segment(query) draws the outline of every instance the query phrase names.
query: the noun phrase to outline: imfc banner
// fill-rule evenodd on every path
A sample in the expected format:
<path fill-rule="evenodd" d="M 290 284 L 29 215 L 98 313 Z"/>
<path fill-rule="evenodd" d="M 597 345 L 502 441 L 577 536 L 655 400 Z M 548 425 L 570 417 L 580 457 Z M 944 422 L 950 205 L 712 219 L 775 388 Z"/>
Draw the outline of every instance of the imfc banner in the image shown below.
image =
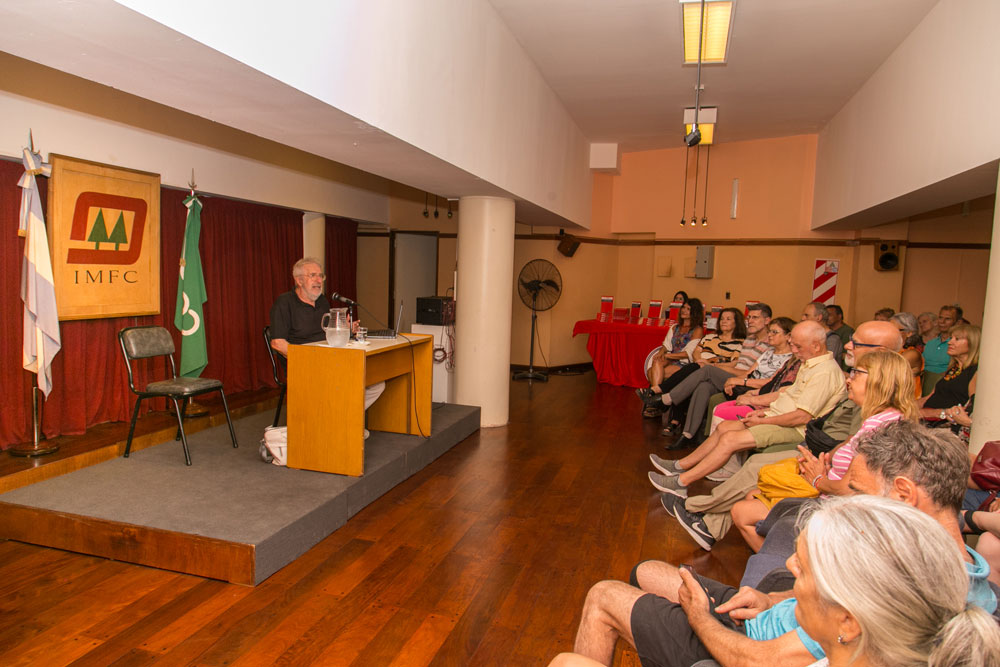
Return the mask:
<path fill-rule="evenodd" d="M 49 232 L 55 286 L 60 320 L 85 319 L 155 314 L 160 312 L 159 262 L 160 258 L 159 175 L 114 167 L 57 155 L 50 155 L 52 170 L 49 192 Z"/>

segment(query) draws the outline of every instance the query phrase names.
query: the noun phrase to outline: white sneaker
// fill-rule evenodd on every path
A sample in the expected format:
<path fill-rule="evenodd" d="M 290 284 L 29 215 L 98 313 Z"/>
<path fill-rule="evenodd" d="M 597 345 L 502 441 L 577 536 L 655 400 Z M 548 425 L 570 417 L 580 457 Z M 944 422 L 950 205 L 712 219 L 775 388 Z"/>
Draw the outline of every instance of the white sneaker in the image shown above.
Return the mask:
<path fill-rule="evenodd" d="M 746 460 L 747 456 L 745 452 L 735 452 L 726 463 L 723 467 L 708 475 L 706 475 L 706 479 L 717 482 L 721 482 L 727 480 L 740 470 Z"/>

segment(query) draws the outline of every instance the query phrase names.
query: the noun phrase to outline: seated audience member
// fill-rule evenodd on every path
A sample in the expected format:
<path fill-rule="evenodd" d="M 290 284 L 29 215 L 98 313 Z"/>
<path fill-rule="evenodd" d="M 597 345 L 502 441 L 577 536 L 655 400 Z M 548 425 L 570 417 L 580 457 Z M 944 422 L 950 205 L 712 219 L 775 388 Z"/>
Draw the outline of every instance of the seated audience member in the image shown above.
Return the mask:
<path fill-rule="evenodd" d="M 889 321 L 890 319 L 895 313 L 894 309 L 889 307 L 885 307 L 880 309 L 875 312 L 873 319 L 876 321 Z"/>
<path fill-rule="evenodd" d="M 717 486 L 709 494 L 685 499 L 664 492 L 660 501 L 668 511 L 703 549 L 710 550 L 716 541 L 723 538 L 732 525 L 731 508 L 757 485 L 759 470 L 765 465 L 795 457 L 797 453 L 793 446 L 778 446 L 753 455 L 733 476 Z M 846 348 L 845 359 L 852 367 L 860 363 L 865 356 L 879 350 L 899 351 L 902 342 L 897 329 L 891 323 L 870 321 L 860 324 Z M 843 442 L 858 431 L 862 421 L 859 407 L 846 398 L 823 417 L 822 431 L 829 442 Z M 672 463 L 651 453 L 650 460 L 661 472 L 668 472 Z"/>
<path fill-rule="evenodd" d="M 970 509 L 964 511 L 962 515 L 967 532 L 980 535 L 976 545 L 977 552 L 984 557 L 991 566 L 989 581 L 996 586 L 1000 587 L 1000 498 L 995 498 L 986 510 Z"/>
<path fill-rule="evenodd" d="M 885 350 L 878 350 L 864 356 L 851 371 L 847 382 L 848 398 L 860 408 L 863 421 L 859 430 L 849 439 L 828 453 L 821 453 L 818 458 L 805 446 L 799 445 L 800 455 L 797 462 L 790 459 L 785 463 L 773 464 L 759 474 L 762 481 L 767 471 L 788 477 L 785 488 L 753 489 L 746 499 L 736 504 L 731 511 L 734 523 L 751 549 L 758 552 L 764 539 L 756 531 L 757 523 L 765 519 L 776 503 L 783 498 L 846 495 L 851 493 L 845 476 L 853 455 L 857 440 L 867 432 L 899 419 L 918 420 L 918 413 L 909 366 L 899 353 Z M 783 466 L 791 463 L 787 470 L 773 471 L 774 466 Z"/>
<path fill-rule="evenodd" d="M 922 389 L 924 396 L 928 395 L 933 391 L 934 387 L 948 369 L 951 361 L 947 351 L 951 330 L 962 317 L 963 313 L 961 307 L 945 305 L 941 307 L 936 323 L 938 334 L 929 340 L 925 339 L 925 346 L 923 352 L 924 362 L 924 371 Z"/>
<path fill-rule="evenodd" d="M 827 313 L 826 306 L 819 302 L 811 302 L 804 307 L 800 320 L 802 321 L 811 320 L 820 324 L 826 332 L 826 345 L 827 349 L 833 356 L 838 365 L 842 364 L 843 360 L 843 356 L 844 344 L 839 335 L 831 331 L 827 323 Z"/>
<path fill-rule="evenodd" d="M 825 656 L 823 649 L 800 625 L 809 608 L 798 609 L 798 599 L 785 593 L 764 594 L 748 587 L 737 590 L 701 576 L 690 577 L 667 562 L 645 561 L 633 568 L 630 584 L 602 580 L 588 591 L 573 651 L 609 666 L 617 639 L 624 638 L 634 646 L 644 664 L 684 666 L 713 657 L 722 664 L 809 665 Z M 962 554 L 967 576 L 965 601 L 993 614 L 998 606 L 995 592 L 987 580 L 989 565 L 973 550 L 966 547 L 956 520 L 969 462 L 962 445 L 951 434 L 938 433 L 903 420 L 868 433 L 858 442 L 858 451 L 849 470 L 852 489 L 901 501 L 931 518 L 948 536 L 954 553 Z M 877 529 L 840 531 L 831 557 L 843 557 L 868 570 L 877 581 L 869 585 L 873 593 L 888 600 L 898 599 L 894 589 L 884 590 L 879 578 L 888 576 L 881 567 L 864 567 L 869 562 L 861 546 L 882 531 Z M 887 541 L 898 550 L 894 560 L 902 564 L 919 561 L 923 550 L 897 534 Z M 713 614 L 677 603 L 703 585 L 715 602 Z M 868 498 L 840 498 L 820 502 L 835 509 L 820 509 L 818 516 L 837 509 L 838 506 L 882 507 Z M 796 582 L 796 593 L 802 593 L 812 581 L 809 564 L 791 563 L 805 579 Z M 915 532 L 928 536 L 930 523 L 918 523 Z M 897 622 L 886 622 L 885 631 L 896 632 Z M 808 533 L 813 524 L 806 524 L 806 554 L 809 557 Z M 899 630 L 901 638 L 914 629 Z M 886 527 L 891 521 L 873 521 Z"/>
<path fill-rule="evenodd" d="M 701 416 L 699 420 L 704 417 L 708 397 L 722 389 L 726 380 L 732 377 L 743 377 L 769 347 L 767 340 L 767 327 L 771 319 L 771 308 L 766 304 L 758 303 L 749 305 L 746 320 L 746 336 L 737 359 L 731 362 L 715 364 L 703 364 L 696 368 L 692 367 L 687 376 L 671 378 L 677 383 L 669 387 L 664 387 L 664 393 L 659 396 L 646 393 L 639 395 L 647 407 L 669 406 L 680 401 L 687 400 L 703 382 L 708 382 L 711 391 L 703 390 L 705 405 L 689 405 L 689 412 L 701 408 Z M 672 448 L 687 447 L 691 442 L 682 438 Z M 673 429 L 669 426 L 662 434 L 666 436 L 673 435 Z M 693 432 L 687 433 L 688 437 L 693 436 Z"/>
<path fill-rule="evenodd" d="M 830 304 L 826 306 L 827 312 L 827 327 L 839 336 L 845 347 L 854 331 L 854 329 L 844 322 L 843 309 L 838 305 Z"/>
<path fill-rule="evenodd" d="M 295 286 L 293 290 L 279 295 L 272 306 L 270 314 L 271 347 L 280 354 L 282 359 L 288 356 L 288 345 L 325 341 L 326 337 L 321 325 L 322 316 L 330 311 L 330 304 L 323 292 L 323 286 L 325 275 L 318 259 L 306 257 L 296 262 L 292 270 L 292 275 Z M 385 387 L 384 381 L 366 388 L 364 406 L 366 410 L 378 399 Z M 366 429 L 365 436 L 369 435 Z"/>
<path fill-rule="evenodd" d="M 937 324 L 937 315 L 930 311 L 926 311 L 917 316 L 918 328 L 918 333 L 920 334 L 922 342 L 925 344 L 938 335 Z"/>
<path fill-rule="evenodd" d="M 742 313 L 734 308 L 726 308 L 721 311 L 718 318 L 717 332 L 705 335 L 698 344 L 691 356 L 694 363 L 671 377 L 669 381 L 661 385 L 667 392 L 672 391 L 687 378 L 696 373 L 702 368 L 719 366 L 734 363 L 740 356 L 746 336 L 746 327 Z M 644 413 L 655 410 L 662 411 L 665 406 L 659 395 L 649 390 L 637 390 L 637 394 L 644 403 Z M 670 429 L 677 422 L 672 422 Z"/>
<path fill-rule="evenodd" d="M 847 476 L 849 488 L 856 493 L 885 496 L 903 501 L 932 516 L 955 537 L 956 543 L 964 547 L 958 519 L 971 466 L 966 445 L 946 430 L 930 429 L 907 420 L 900 420 L 868 433 L 859 439 Z M 749 559 L 742 585 L 756 586 L 766 574 L 771 579 L 774 572 L 794 550 L 795 530 L 795 515 L 801 505 L 792 499 L 783 501 L 773 510 L 783 514 L 770 528 L 760 552 Z M 996 592 L 988 588 L 989 567 L 980 555 L 970 550 L 965 556 L 971 577 L 975 579 L 979 604 L 992 613 L 996 610 Z M 781 585 L 771 590 L 782 590 Z"/>
<path fill-rule="evenodd" d="M 962 412 L 971 412 L 970 400 L 975 395 L 981 331 L 976 325 L 957 325 L 950 330 L 950 337 L 947 348 L 951 363 L 947 371 L 937 383 L 933 391 L 919 401 L 922 418 L 929 423 L 937 425 L 952 426 L 946 422 L 952 420 Z"/>
<path fill-rule="evenodd" d="M 660 393 L 660 383 L 679 369 L 683 365 L 691 362 L 690 342 L 701 340 L 703 333 L 702 323 L 704 318 L 702 303 L 697 298 L 683 304 L 679 313 L 679 321 L 669 328 L 660 348 L 651 360 L 651 364 L 647 372 L 651 390 L 656 393 Z"/>
<path fill-rule="evenodd" d="M 915 387 L 915 394 L 918 399 L 922 396 L 922 375 L 924 367 L 923 353 L 924 343 L 918 332 L 917 318 L 911 313 L 905 312 L 899 312 L 889 320 L 897 326 L 903 339 L 903 348 L 900 352 L 910 365 L 914 377 Z"/>
<path fill-rule="evenodd" d="M 722 467 L 734 452 L 753 449 L 762 450 L 770 446 L 784 444 L 796 444 L 802 441 L 807 421 L 831 411 L 846 395 L 844 376 L 831 354 L 825 349 L 826 329 L 815 321 L 804 321 L 795 326 L 791 335 L 792 352 L 803 362 L 794 384 L 782 390 L 767 409 L 754 411 L 741 421 L 724 422 L 708 439 L 687 456 L 667 466 L 672 474 L 649 473 L 651 483 L 660 490 L 683 497 L 687 497 L 687 486 Z"/>
<path fill-rule="evenodd" d="M 762 394 L 767 395 L 793 383 L 800 363 L 792 353 L 790 345 L 790 333 L 796 322 L 786 317 L 779 317 L 771 320 L 768 326 L 767 342 L 771 346 L 749 370 L 744 378 L 733 376 L 725 381 L 722 393 L 726 396 L 734 396 L 733 400 L 717 404 L 713 410 L 713 424 L 709 434 L 713 431 L 719 422 L 743 417 L 753 410 L 749 397 Z"/>
<path fill-rule="evenodd" d="M 831 667 L 854 665 L 982 665 L 1000 662 L 1000 627 L 981 607 L 967 605 L 970 585 L 969 575 L 955 556 L 955 542 L 935 519 L 903 503 L 883 498 L 857 497 L 828 502 L 808 517 L 788 566 L 796 576 L 794 591 L 802 630 L 821 645 Z M 686 590 L 678 595 L 689 616 L 708 613 L 709 603 L 700 587 L 686 581 Z"/>

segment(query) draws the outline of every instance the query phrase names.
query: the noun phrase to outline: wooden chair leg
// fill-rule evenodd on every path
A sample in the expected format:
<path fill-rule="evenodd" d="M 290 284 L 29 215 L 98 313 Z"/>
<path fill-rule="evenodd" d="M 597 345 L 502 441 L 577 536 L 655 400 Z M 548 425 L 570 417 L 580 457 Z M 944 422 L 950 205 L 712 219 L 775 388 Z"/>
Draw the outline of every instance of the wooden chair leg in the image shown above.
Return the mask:
<path fill-rule="evenodd" d="M 224 408 L 227 420 L 227 422 L 234 448 L 238 448 L 238 445 L 230 415 L 226 398 L 223 390 L 220 389 L 220 395 L 221 395 Z"/>
<path fill-rule="evenodd" d="M 182 444 L 186 465 L 192 465 L 188 444 L 186 439 L 186 435 L 183 428 L 183 411 L 181 407 L 178 403 L 177 399 L 171 398 L 175 407 L 175 411 L 178 421 L 178 431 Z"/>
<path fill-rule="evenodd" d="M 139 409 L 142 398 L 141 397 L 137 397 L 134 407 L 129 430 L 126 447 L 124 451 L 123 457 L 128 458 L 129 456 Z"/>
<path fill-rule="evenodd" d="M 282 408 L 285 397 L 286 391 L 286 386 L 282 385 L 280 389 L 276 412 L 272 426 L 277 427 L 279 423 Z"/>

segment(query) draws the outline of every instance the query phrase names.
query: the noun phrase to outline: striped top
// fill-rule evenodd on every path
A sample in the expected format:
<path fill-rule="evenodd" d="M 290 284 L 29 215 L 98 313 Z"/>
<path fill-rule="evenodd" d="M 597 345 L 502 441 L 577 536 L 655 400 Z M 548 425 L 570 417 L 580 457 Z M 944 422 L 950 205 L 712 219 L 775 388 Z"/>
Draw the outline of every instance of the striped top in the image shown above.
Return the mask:
<path fill-rule="evenodd" d="M 828 474 L 828 478 L 834 481 L 842 479 L 851 461 L 854 457 L 856 444 L 862 435 L 890 423 L 900 420 L 903 416 L 901 412 L 892 407 L 884 411 L 868 417 L 862 424 L 858 431 L 843 445 L 836 450 L 831 461 L 831 468 Z"/>

